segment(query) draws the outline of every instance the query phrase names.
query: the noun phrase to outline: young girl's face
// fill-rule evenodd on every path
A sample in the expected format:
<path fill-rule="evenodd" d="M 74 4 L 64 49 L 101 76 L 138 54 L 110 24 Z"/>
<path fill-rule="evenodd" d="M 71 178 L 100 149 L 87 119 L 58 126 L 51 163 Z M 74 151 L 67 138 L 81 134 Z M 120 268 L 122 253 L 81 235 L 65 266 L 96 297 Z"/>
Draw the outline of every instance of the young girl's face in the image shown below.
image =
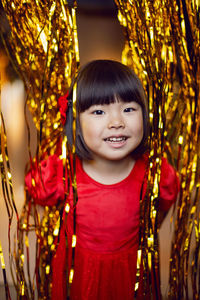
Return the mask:
<path fill-rule="evenodd" d="M 136 149 L 142 140 L 143 136 L 143 115 L 141 106 L 134 101 L 127 103 L 121 101 L 117 101 L 113 103 L 100 105 L 93 105 L 85 111 L 80 113 L 80 123 L 84 140 L 86 144 L 92 153 L 93 160 L 103 159 L 106 160 L 120 160 L 130 156 L 133 150 Z"/>

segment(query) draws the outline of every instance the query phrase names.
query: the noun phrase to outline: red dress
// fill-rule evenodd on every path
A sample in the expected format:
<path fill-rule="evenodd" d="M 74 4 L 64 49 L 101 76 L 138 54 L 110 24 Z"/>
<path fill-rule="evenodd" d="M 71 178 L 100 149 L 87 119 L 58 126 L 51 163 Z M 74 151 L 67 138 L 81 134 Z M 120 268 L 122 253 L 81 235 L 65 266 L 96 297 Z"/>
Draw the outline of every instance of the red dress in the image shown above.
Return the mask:
<path fill-rule="evenodd" d="M 80 160 L 77 160 L 77 165 L 76 169 L 77 179 L 78 201 L 76 215 L 76 226 L 77 244 L 75 252 L 75 268 L 74 277 L 71 289 L 70 299 L 75 300 L 129 300 L 133 299 L 136 270 L 136 264 L 138 244 L 139 222 L 139 207 L 140 193 L 144 177 L 147 164 L 147 160 L 145 156 L 137 160 L 130 174 L 125 179 L 118 183 L 110 185 L 101 184 L 95 181 L 86 174 L 83 169 Z M 72 228 L 73 223 L 72 214 L 69 214 L 66 225 L 63 223 L 60 234 L 60 242 L 55 256 L 53 260 L 53 277 L 52 300 L 62 300 L 66 299 L 66 276 L 65 267 L 67 262 L 65 234 L 67 234 L 69 241 L 73 231 Z M 46 189 L 44 194 L 41 199 L 41 191 L 32 190 L 30 183 L 30 173 L 26 179 L 26 183 L 32 195 L 45 205 L 45 199 L 54 201 L 55 198 L 63 200 L 64 191 L 60 183 L 56 185 L 58 181 L 62 183 L 62 173 L 57 172 L 55 178 L 55 166 L 62 169 L 62 164 L 57 157 L 53 156 L 42 167 L 41 172 L 45 174 L 43 180 Z M 165 211 L 169 209 L 171 205 L 176 199 L 179 188 L 179 182 L 176 174 L 173 168 L 163 158 L 161 169 L 160 192 L 160 208 Z M 68 201 L 72 205 L 72 193 L 70 193 Z"/>

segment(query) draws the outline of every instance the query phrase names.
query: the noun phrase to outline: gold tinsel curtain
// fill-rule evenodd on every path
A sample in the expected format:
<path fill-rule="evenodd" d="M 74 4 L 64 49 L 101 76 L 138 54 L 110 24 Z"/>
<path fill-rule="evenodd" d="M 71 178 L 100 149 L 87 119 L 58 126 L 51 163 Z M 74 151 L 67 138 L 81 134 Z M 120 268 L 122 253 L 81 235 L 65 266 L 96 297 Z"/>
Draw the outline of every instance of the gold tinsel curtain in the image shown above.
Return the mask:
<path fill-rule="evenodd" d="M 150 142 L 152 151 L 150 157 L 154 161 L 159 161 L 160 154 L 165 151 L 169 156 L 169 160 L 176 165 L 181 181 L 181 187 L 180 196 L 176 206 L 174 237 L 172 241 L 171 250 L 169 288 L 169 299 L 189 299 L 189 287 L 190 285 L 194 299 L 199 299 L 200 291 L 199 274 L 200 252 L 200 229 L 199 224 L 200 212 L 199 205 L 200 197 L 199 193 L 200 177 L 200 119 L 199 115 L 200 105 L 200 7 L 199 1 L 187 0 L 173 1 L 169 0 L 159 1 L 149 1 L 145 0 L 137 1 L 128 0 L 124 1 L 116 0 L 119 21 L 124 28 L 126 42 L 122 57 L 122 61 L 135 69 L 145 86 L 149 103 L 150 120 L 152 129 Z M 152 264 L 149 269 L 156 268 L 156 255 L 159 251 L 157 243 L 157 229 L 153 226 L 155 218 L 153 198 L 157 189 L 153 188 L 152 192 L 146 199 L 147 212 L 141 222 L 143 230 L 143 239 L 141 243 L 141 249 L 144 244 L 148 246 L 146 251 L 142 250 L 146 262 L 150 256 Z M 149 179 L 156 188 L 156 174 L 150 169 Z M 145 273 L 142 280 L 149 280 Z M 151 237 L 152 245 L 148 243 Z M 156 173 L 159 174 L 159 165 L 158 167 Z M 191 242 L 193 236 L 193 244 Z"/>
<path fill-rule="evenodd" d="M 157 210 L 159 195 L 160 162 L 164 152 L 168 153 L 171 162 L 177 166 L 181 181 L 180 197 L 175 208 L 175 226 L 171 249 L 169 289 L 169 298 L 174 299 L 189 299 L 188 290 L 188 275 L 190 267 L 193 298 L 198 299 L 200 293 L 199 272 L 200 239 L 199 210 L 199 187 L 200 183 L 199 174 L 200 146 L 199 135 L 200 121 L 199 114 L 200 98 L 199 94 L 200 78 L 200 4 L 198 0 L 169 0 L 151 1 L 115 0 L 119 13 L 119 21 L 123 25 L 126 38 L 126 43 L 122 57 L 122 61 L 132 67 L 143 81 L 148 97 L 151 128 L 150 146 L 151 144 L 149 182 L 148 190 L 144 203 L 141 207 L 141 244 L 138 253 L 138 268 L 136 290 L 139 284 L 141 256 L 144 267 L 143 279 L 151 289 L 152 278 L 159 273 L 159 253 L 157 219 Z M 49 1 L 9 1 L 2 0 L 3 5 L 9 20 L 11 31 L 10 37 L 4 41 L 16 68 L 24 82 L 27 95 L 27 103 L 32 115 L 38 134 L 38 156 L 56 152 L 56 145 L 61 135 L 60 116 L 57 110 L 57 98 L 66 91 L 79 64 L 75 11 L 76 2 L 71 9 L 66 0 Z M 50 295 L 51 273 L 50 262 L 54 249 L 54 241 L 57 235 L 59 226 L 59 211 L 63 207 L 46 208 L 41 217 L 36 208 L 27 197 L 22 213 L 18 221 L 17 234 L 13 257 L 10 249 L 9 253 L 13 272 L 13 279 L 19 299 L 44 299 Z M 5 127 L 2 120 L 1 133 L 1 152 L 0 160 L 2 185 L 10 222 L 11 223 L 14 211 L 18 217 L 13 197 L 12 180 L 7 152 Z M 29 267 L 29 236 L 32 231 L 36 235 L 36 279 L 31 277 Z M 6 285 L 7 299 L 10 299 L 9 290 Z M 34 222 L 30 217 L 30 209 L 34 217 Z M 159 286 L 155 295 L 160 296 Z M 179 87 L 175 91 L 175 84 Z M 27 267 L 25 271 L 25 259 Z M 193 247 L 191 241 L 193 236 Z"/>
<path fill-rule="evenodd" d="M 10 25 L 10 35 L 6 37 L 2 35 L 8 54 L 25 85 L 26 95 L 26 103 L 32 115 L 37 131 L 37 161 L 46 156 L 61 150 L 61 142 L 66 143 L 65 138 L 62 142 L 62 127 L 60 121 L 60 114 L 57 107 L 58 96 L 65 94 L 71 83 L 72 78 L 75 74 L 79 66 L 79 55 L 76 22 L 76 0 L 69 6 L 67 0 L 49 1 L 26 1 L 18 0 L 2 1 L 2 3 Z M 6 134 L 2 116 L 1 129 L 1 150 L 0 157 L 2 186 L 9 219 L 9 255 L 12 277 L 17 293 L 17 299 L 49 299 L 51 292 L 51 259 L 56 247 L 56 239 L 58 235 L 60 223 L 60 215 L 63 210 L 62 206 L 50 208 L 46 207 L 44 211 L 40 212 L 27 194 L 22 212 L 19 217 L 15 204 L 12 187 L 12 179 L 6 142 Z M 31 275 L 30 264 L 33 260 L 29 242 L 35 238 L 35 273 Z M 17 227 L 15 240 L 10 240 L 10 229 L 14 212 L 17 217 Z M 9 289 L 7 283 L 5 268 L 5 264 L 2 265 L 6 290 L 6 298 L 10 299 Z M 31 156 L 30 150 L 30 162 L 35 161 Z M 2 248 L 0 254 L 3 262 Z"/>
<path fill-rule="evenodd" d="M 14 64 L 17 71 L 24 82 L 27 95 L 27 105 L 33 117 L 33 120 L 40 135 L 40 140 L 41 146 L 45 148 L 47 144 L 49 148 L 54 149 L 57 141 L 57 133 L 62 130 L 60 123 L 60 115 L 57 109 L 57 101 L 60 95 L 67 91 L 70 85 L 72 78 L 76 71 L 79 63 L 79 57 L 77 36 L 75 11 L 76 5 L 72 8 L 69 7 L 67 1 L 24 1 L 16 0 L 14 1 L 2 1 L 10 26 L 10 36 L 5 39 L 6 47 Z"/>

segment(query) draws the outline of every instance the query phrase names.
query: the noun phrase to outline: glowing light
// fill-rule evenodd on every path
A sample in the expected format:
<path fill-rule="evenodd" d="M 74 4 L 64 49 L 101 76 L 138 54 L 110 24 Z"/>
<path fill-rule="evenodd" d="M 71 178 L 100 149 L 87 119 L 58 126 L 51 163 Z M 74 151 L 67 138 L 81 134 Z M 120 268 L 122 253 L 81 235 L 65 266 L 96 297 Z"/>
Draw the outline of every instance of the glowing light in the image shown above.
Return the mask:
<path fill-rule="evenodd" d="M 151 252 L 148 252 L 148 262 L 149 270 L 151 270 L 151 266 L 152 258 Z"/>
<path fill-rule="evenodd" d="M 22 227 L 23 229 L 27 229 L 27 224 L 23 223 Z"/>
<path fill-rule="evenodd" d="M 24 255 L 23 253 L 20 257 L 22 265 L 24 262 Z"/>
<path fill-rule="evenodd" d="M 69 213 L 70 207 L 69 203 L 67 203 L 65 207 L 66 214 L 67 213 Z"/>
<path fill-rule="evenodd" d="M 76 245 L 76 235 L 73 235 L 72 238 L 72 247 L 73 249 Z"/>
<path fill-rule="evenodd" d="M 60 229 L 56 228 L 53 233 L 54 236 L 58 236 L 59 232 L 59 230 Z"/>
<path fill-rule="evenodd" d="M 50 235 L 48 235 L 48 243 L 50 246 L 53 242 L 53 237 Z"/>
<path fill-rule="evenodd" d="M 8 179 L 10 180 L 12 177 L 12 176 L 10 172 L 7 172 Z"/>
<path fill-rule="evenodd" d="M 5 263 L 4 259 L 3 252 L 1 244 L 1 240 L 0 243 L 0 256 L 2 269 L 5 269 Z"/>
<path fill-rule="evenodd" d="M 49 274 L 50 272 L 50 266 L 48 264 L 45 269 L 46 274 Z"/>
<path fill-rule="evenodd" d="M 148 238 L 148 248 L 151 248 L 153 246 L 154 240 L 154 236 L 152 233 Z"/>
<path fill-rule="evenodd" d="M 41 40 L 44 52 L 47 53 L 47 51 L 48 45 L 46 36 L 44 32 L 45 31 L 41 29 L 38 23 L 37 25 L 37 29 L 40 37 L 40 41 Z"/>
<path fill-rule="evenodd" d="M 179 136 L 178 143 L 180 145 L 184 144 L 183 143 L 183 136 Z"/>
<path fill-rule="evenodd" d="M 35 182 L 34 178 L 31 179 L 32 185 L 34 188 L 35 186 Z"/>
<path fill-rule="evenodd" d="M 24 296 L 25 289 L 24 285 L 24 281 L 21 281 L 20 295 L 23 296 Z"/>
<path fill-rule="evenodd" d="M 74 269 L 72 269 L 70 270 L 69 279 L 69 283 L 71 284 L 73 280 L 74 273 Z"/>

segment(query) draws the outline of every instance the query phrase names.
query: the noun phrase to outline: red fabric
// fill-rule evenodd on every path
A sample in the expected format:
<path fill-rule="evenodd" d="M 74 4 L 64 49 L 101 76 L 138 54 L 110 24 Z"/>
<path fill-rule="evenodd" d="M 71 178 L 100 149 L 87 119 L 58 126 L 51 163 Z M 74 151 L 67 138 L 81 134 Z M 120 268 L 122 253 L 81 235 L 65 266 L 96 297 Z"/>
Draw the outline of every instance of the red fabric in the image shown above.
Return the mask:
<path fill-rule="evenodd" d="M 93 250 L 99 252 L 110 253 L 114 251 L 119 251 L 133 247 L 134 245 L 138 243 L 139 205 L 140 192 L 145 172 L 145 166 L 143 160 L 138 160 L 128 177 L 118 183 L 110 185 L 101 184 L 95 181 L 86 174 L 83 170 L 80 161 L 77 161 L 77 181 L 78 193 L 77 214 L 77 234 L 79 243 L 81 247 Z"/>
<path fill-rule="evenodd" d="M 58 102 L 58 106 L 61 116 L 61 122 L 63 126 L 65 125 L 66 121 L 66 114 L 68 107 L 68 99 L 67 99 L 69 94 L 68 90 L 67 93 L 64 95 L 60 97 L 59 96 Z"/>
<path fill-rule="evenodd" d="M 51 206 L 55 205 L 60 201 L 64 201 L 64 196 L 63 173 L 63 165 L 61 160 L 55 155 L 49 156 L 47 160 L 42 160 L 39 166 L 36 161 L 32 166 L 32 167 L 28 173 L 25 178 L 25 184 L 27 187 L 30 194 L 34 200 L 36 204 L 43 206 Z M 34 183 L 32 182 L 32 178 L 34 179 Z"/>
<path fill-rule="evenodd" d="M 55 256 L 53 257 L 52 266 L 53 271 L 52 278 L 53 285 L 52 294 L 52 299 L 66 299 L 66 272 L 66 254 L 67 248 L 66 250 L 65 230 L 63 226 L 60 233 L 59 240 L 59 241 Z"/>
<path fill-rule="evenodd" d="M 160 186 L 159 184 L 160 190 L 160 199 L 159 206 L 162 211 L 168 211 L 171 206 L 175 201 L 177 197 L 178 193 L 180 189 L 180 183 L 177 175 L 174 169 L 167 161 L 167 159 L 163 158 L 162 161 L 161 167 L 161 171 Z"/>
<path fill-rule="evenodd" d="M 128 300 L 133 298 L 134 287 L 136 268 L 136 261 L 138 242 L 139 220 L 139 198 L 148 158 L 144 157 L 141 159 L 137 160 L 134 167 L 129 176 L 119 183 L 111 185 L 104 185 L 95 181 L 86 174 L 82 168 L 81 162 L 77 159 L 77 167 L 76 172 L 77 176 L 78 198 L 76 218 L 77 230 L 77 245 L 75 255 L 75 274 L 71 289 L 71 300 L 122 300 L 120 299 Z M 55 256 L 53 260 L 53 277 L 52 300 L 62 300 L 66 299 L 66 274 L 65 267 L 66 263 L 65 232 L 69 240 L 72 232 L 72 214 L 68 214 L 67 225 L 62 227 L 60 238 L 60 242 Z M 176 199 L 178 191 L 178 180 L 174 169 L 163 159 L 161 170 L 160 195 L 160 208 L 167 211 L 171 205 Z M 47 176 L 48 189 L 46 188 L 50 195 L 46 194 L 47 199 L 52 198 L 52 195 L 58 195 L 59 199 L 54 199 L 55 203 L 63 198 L 61 192 L 60 182 L 54 181 L 50 184 L 50 177 Z M 57 161 L 59 170 L 60 163 L 54 158 L 48 158 L 51 160 L 45 165 L 55 170 Z M 44 203 L 44 192 L 38 191 L 33 192 L 29 185 L 30 192 L 37 194 L 37 202 L 41 194 L 43 198 L 40 202 Z M 71 207 L 73 201 L 72 192 L 70 192 L 68 200 Z M 57 180 L 61 180 L 60 176 L 53 176 Z M 59 192 L 56 194 L 56 186 L 58 185 Z M 45 175 L 44 177 L 44 186 L 46 187 Z M 38 183 L 37 187 L 42 186 Z M 29 183 L 30 179 L 25 182 Z M 49 166 L 53 163 L 53 167 Z"/>
<path fill-rule="evenodd" d="M 135 281 L 136 271 L 136 257 L 137 253 L 135 247 L 122 251 L 106 254 L 92 251 L 84 248 L 77 247 L 76 251 L 75 270 L 71 291 L 71 299 L 76 300 L 84 299 L 85 300 L 120 300 L 124 299 L 128 300 L 132 300 L 134 295 L 133 282 Z"/>

